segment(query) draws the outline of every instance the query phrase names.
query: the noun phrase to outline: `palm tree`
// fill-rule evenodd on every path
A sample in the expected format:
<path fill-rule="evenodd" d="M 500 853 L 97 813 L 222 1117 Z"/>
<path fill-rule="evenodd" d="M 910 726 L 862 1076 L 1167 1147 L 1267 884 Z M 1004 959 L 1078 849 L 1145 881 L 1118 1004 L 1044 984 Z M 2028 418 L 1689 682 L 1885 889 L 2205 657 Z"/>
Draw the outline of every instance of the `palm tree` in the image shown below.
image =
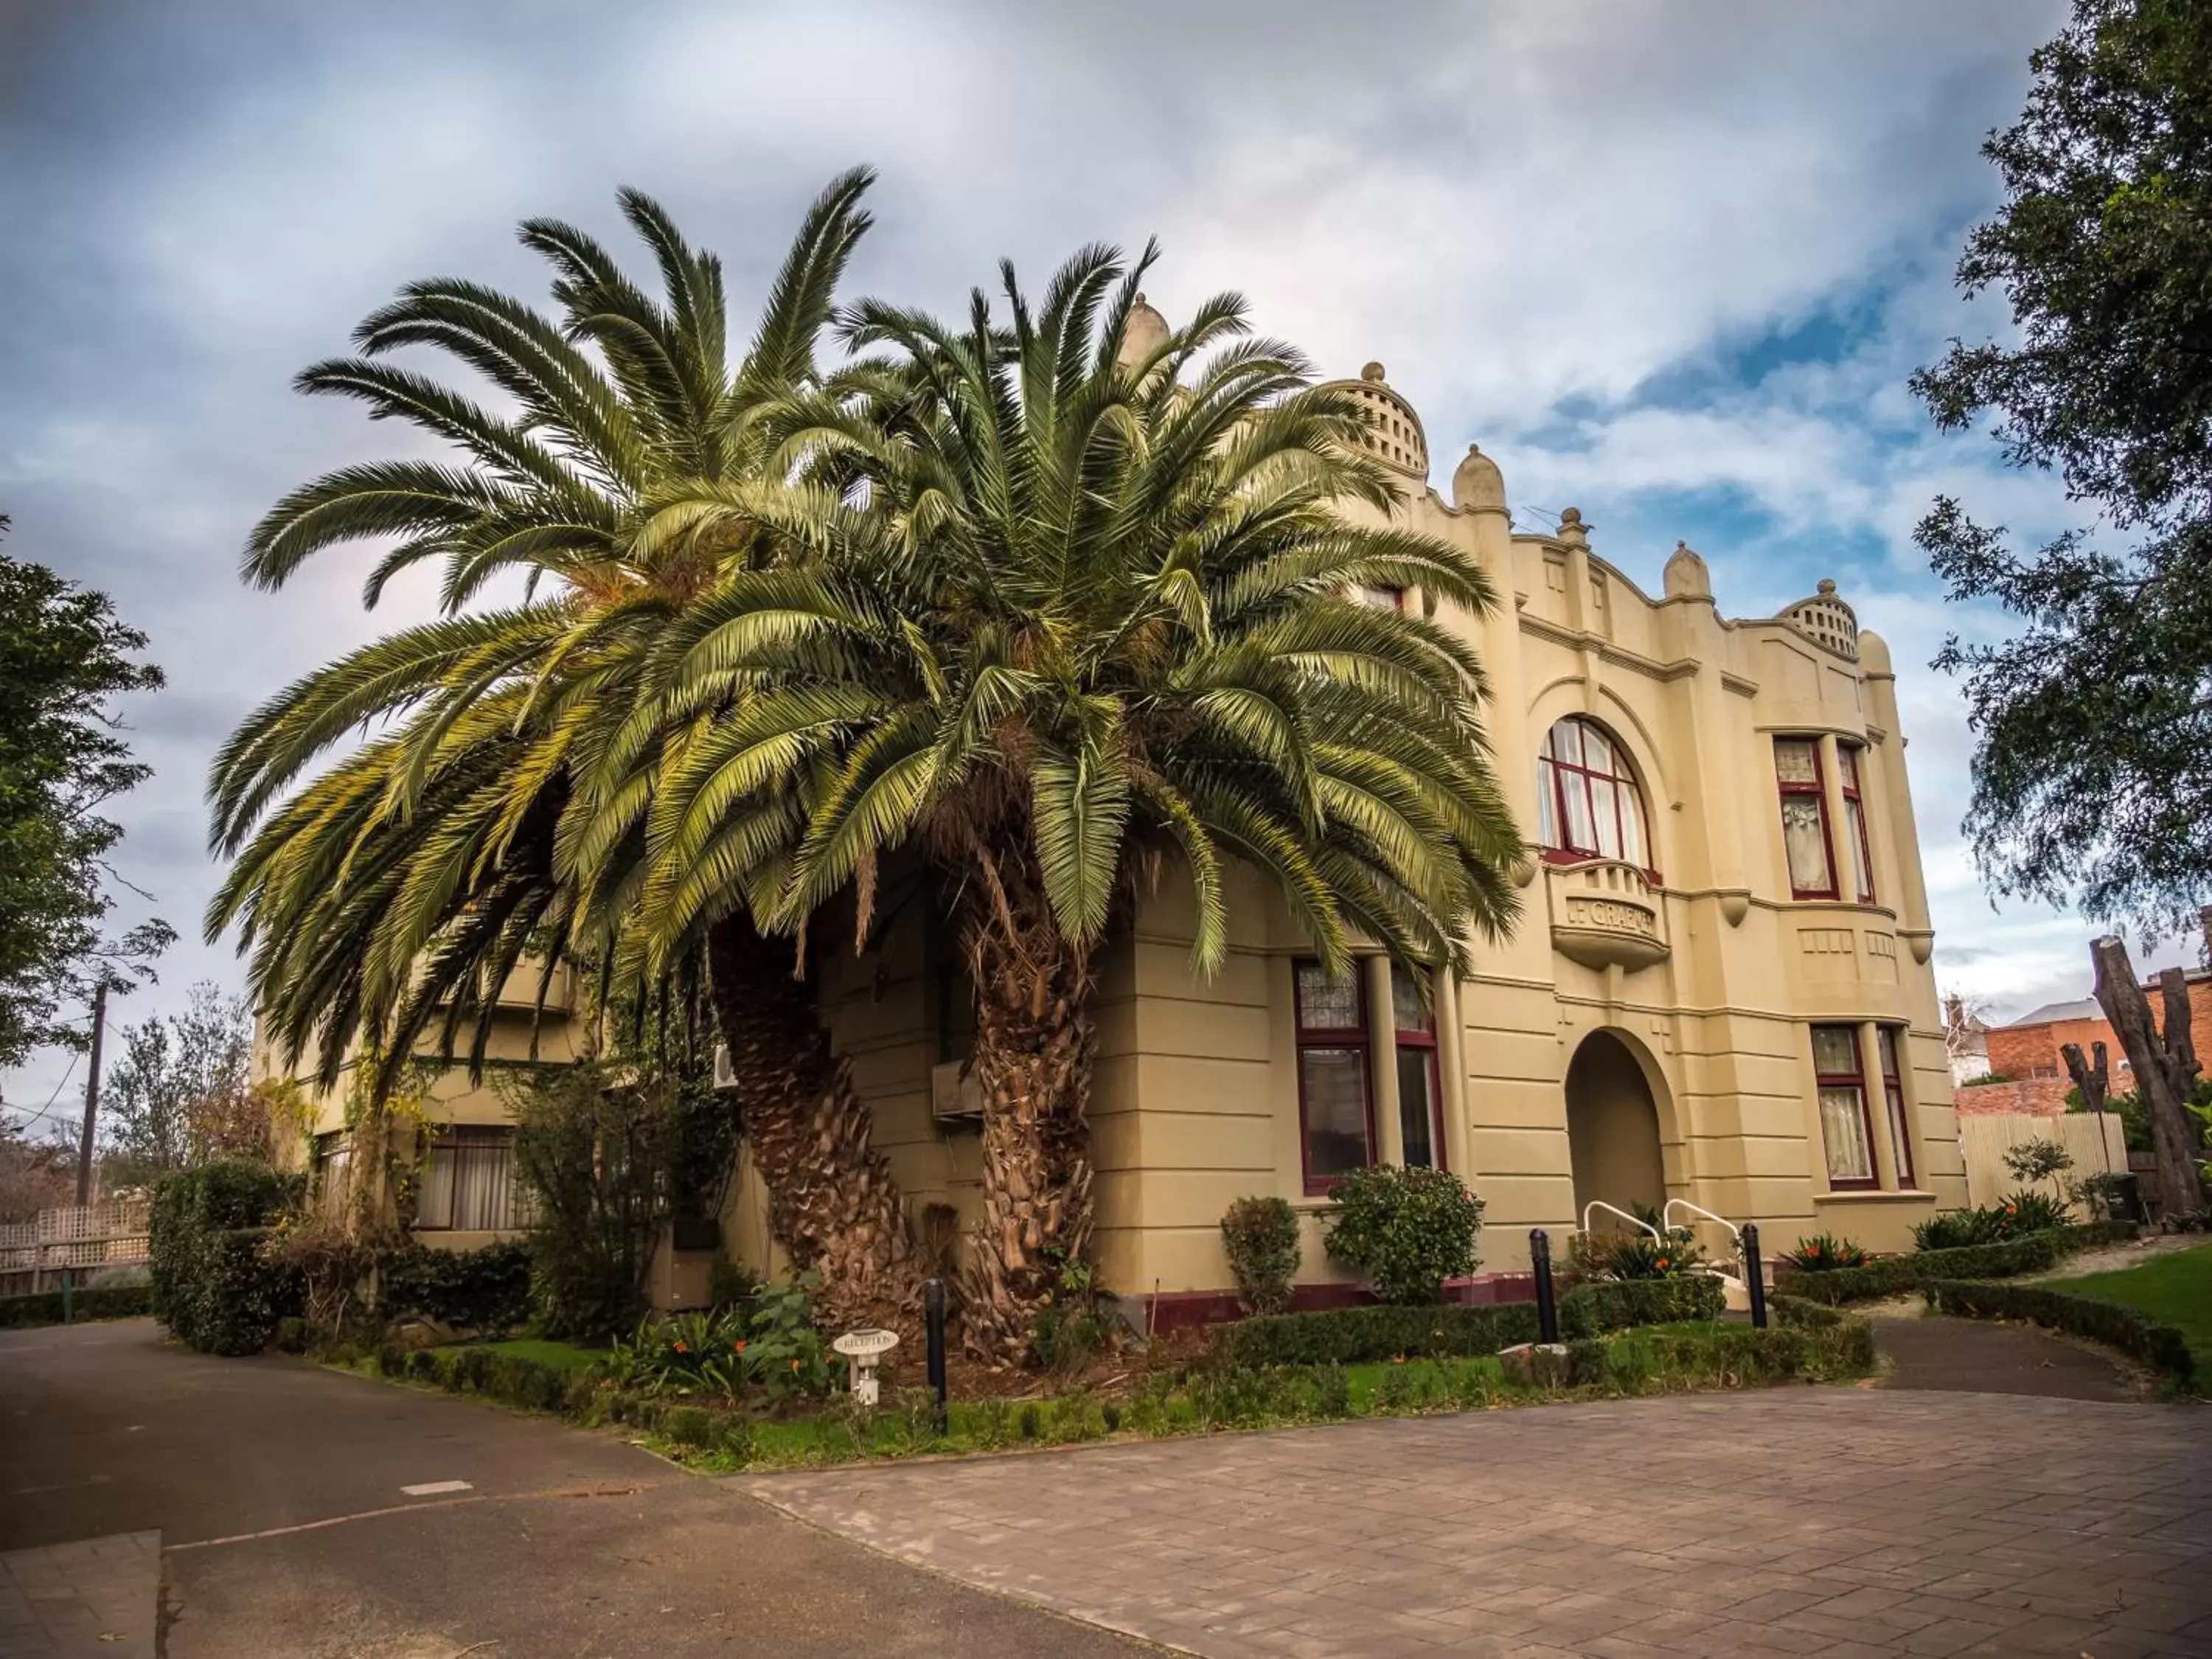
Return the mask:
<path fill-rule="evenodd" d="M 775 737 L 805 728 L 816 763 L 834 769 L 815 799 L 783 892 L 784 915 L 806 915 L 851 884 L 865 933 L 878 866 L 910 848 L 944 873 L 978 1002 L 974 1055 L 983 1104 L 984 1212 L 969 1261 L 969 1341 L 989 1358 L 1018 1359 L 1062 1263 L 1086 1251 L 1092 1218 L 1088 1127 L 1095 953 L 1156 871 L 1178 864 L 1197 904 L 1193 969 L 1213 972 L 1227 947 L 1222 872 L 1236 859 L 1267 874 L 1330 967 L 1345 971 L 1353 929 L 1407 963 L 1463 965 L 1468 928 L 1494 935 L 1513 919 L 1520 840 L 1487 766 L 1479 664 L 1456 636 L 1430 621 L 1364 608 L 1347 595 L 1358 583 L 1414 588 L 1478 614 L 1493 601 L 1482 570 L 1451 546 L 1390 524 L 1387 478 L 1351 447 L 1365 416 L 1343 395 L 1316 386 L 1294 349 L 1245 335 L 1242 300 L 1222 295 L 1150 349 L 1125 342 L 1143 269 L 1094 246 L 1060 270 L 1035 314 L 1006 268 L 1006 324 L 978 290 L 964 331 L 878 303 L 859 307 L 847 329 L 857 347 L 890 346 L 802 403 L 818 479 L 845 492 L 813 535 L 825 556 L 803 568 L 734 578 L 677 620 L 664 659 L 677 678 L 752 667 L 764 680 L 748 720 L 708 734 L 668 776 L 653 806 L 642 922 L 658 951 L 680 951 L 700 924 L 699 850 L 727 832 L 720 792 L 750 790 Z M 772 661 L 745 643 L 770 617 L 798 614 L 811 631 L 780 635 Z"/>
<path fill-rule="evenodd" d="M 736 572 L 758 572 L 805 551 L 781 526 L 812 524 L 809 490 L 794 484 L 776 410 L 817 377 L 814 352 L 846 260 L 870 221 L 858 204 L 872 176 L 859 169 L 836 179 L 811 207 L 775 281 L 748 350 L 732 366 L 720 261 L 690 246 L 656 203 L 624 191 L 623 211 L 657 259 L 665 301 L 633 286 L 605 249 L 571 225 L 532 220 L 520 239 L 553 264 L 557 319 L 481 285 L 451 279 L 413 283 L 356 331 L 361 356 L 314 365 L 298 378 L 301 391 L 349 396 L 457 446 L 461 464 L 403 459 L 345 467 L 295 490 L 255 528 L 244 562 L 248 581 L 275 588 L 317 553 L 359 539 L 392 542 L 367 581 L 368 605 L 410 566 L 441 562 L 443 617 L 375 641 L 289 687 L 246 720 L 217 757 L 210 784 L 214 846 L 238 860 L 206 916 L 210 938 L 238 923 L 255 996 L 290 1064 L 312 1049 L 331 1081 L 357 1039 L 386 1055 L 388 1085 L 434 1019 L 447 1046 L 473 1021 L 472 1062 L 480 1066 L 500 988 L 526 958 L 583 952 L 614 972 L 646 861 L 645 815 L 663 771 L 750 695 L 742 671 L 695 677 L 681 698 L 657 701 L 649 665 L 671 625 Z M 755 792 L 742 858 L 722 847 L 695 946 L 663 972 L 708 975 L 777 1235 L 798 1263 L 823 1270 L 825 1297 L 839 1313 L 910 1297 L 915 1271 L 900 1199 L 844 1066 L 832 1057 L 799 951 L 756 923 L 778 899 L 808 811 L 804 774 L 782 774 Z M 388 359 L 416 344 L 442 350 L 490 382 L 513 409 L 503 415 Z M 330 751 L 364 724 L 383 729 L 335 760 Z M 489 604 L 495 581 L 520 598 Z"/>

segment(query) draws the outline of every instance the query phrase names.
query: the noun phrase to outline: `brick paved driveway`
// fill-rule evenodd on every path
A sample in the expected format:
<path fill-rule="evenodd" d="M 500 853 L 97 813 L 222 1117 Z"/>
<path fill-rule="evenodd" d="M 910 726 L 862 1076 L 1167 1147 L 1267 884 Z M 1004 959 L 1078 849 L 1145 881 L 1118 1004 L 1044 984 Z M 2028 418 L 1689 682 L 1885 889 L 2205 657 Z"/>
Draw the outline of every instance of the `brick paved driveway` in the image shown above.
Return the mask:
<path fill-rule="evenodd" d="M 1107 1447 L 989 1460 L 744 1478 L 742 1486 L 777 1506 L 896 1556 L 1109 1626 L 1206 1656 L 1585 1655 L 1613 1659 L 1680 1659 L 1680 1656 L 2046 1654 L 2109 1659 L 2212 1655 L 2212 1409 L 1996 1395 L 1796 1389 L 1747 1395 L 1597 1403 Z"/>

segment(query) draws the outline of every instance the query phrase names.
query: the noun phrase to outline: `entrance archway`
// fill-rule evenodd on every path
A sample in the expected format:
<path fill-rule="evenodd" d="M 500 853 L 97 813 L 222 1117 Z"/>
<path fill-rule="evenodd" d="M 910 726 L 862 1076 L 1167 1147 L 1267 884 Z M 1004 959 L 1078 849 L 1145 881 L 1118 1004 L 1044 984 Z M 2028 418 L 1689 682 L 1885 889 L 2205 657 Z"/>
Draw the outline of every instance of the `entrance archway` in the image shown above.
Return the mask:
<path fill-rule="evenodd" d="M 1644 1070 L 1626 1045 L 1610 1032 L 1597 1030 L 1585 1038 L 1571 1060 L 1565 1081 L 1566 1115 L 1577 1224 L 1586 1204 L 1599 1200 L 1627 1212 L 1640 1205 L 1657 1209 L 1667 1198 L 1658 1109 Z M 1607 1224 L 1601 1214 L 1597 1225 Z"/>

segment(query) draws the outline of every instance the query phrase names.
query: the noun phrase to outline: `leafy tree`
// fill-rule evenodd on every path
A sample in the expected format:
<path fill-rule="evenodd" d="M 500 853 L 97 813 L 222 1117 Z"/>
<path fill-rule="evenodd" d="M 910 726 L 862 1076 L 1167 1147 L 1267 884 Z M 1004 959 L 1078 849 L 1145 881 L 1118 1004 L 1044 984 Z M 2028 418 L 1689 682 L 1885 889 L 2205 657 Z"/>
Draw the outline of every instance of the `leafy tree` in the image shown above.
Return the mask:
<path fill-rule="evenodd" d="M 15 1120 L 0 1115 L 0 1226 L 33 1220 L 41 1209 L 74 1205 L 76 1136 L 53 1124 L 44 1139 L 33 1139 Z"/>
<path fill-rule="evenodd" d="M 844 492 L 823 514 L 818 562 L 731 580 L 673 624 L 667 659 L 678 678 L 740 671 L 761 677 L 761 695 L 696 744 L 653 803 L 644 912 L 660 948 L 678 950 L 696 928 L 732 820 L 724 804 L 799 757 L 829 769 L 792 863 L 786 914 L 808 915 L 850 884 L 865 936 L 880 872 L 902 856 L 924 856 L 942 876 L 978 1004 L 973 1064 L 983 1101 L 983 1216 L 970 1254 L 967 1338 L 987 1358 L 1018 1361 L 1065 1262 L 1085 1257 L 1093 1213 L 1088 1129 L 1097 951 L 1164 871 L 1187 883 L 1195 919 L 1193 968 L 1211 974 L 1226 956 L 1230 866 L 1259 872 L 1334 969 L 1348 971 L 1352 928 L 1410 964 L 1464 963 L 1468 929 L 1496 935 L 1515 915 L 1519 836 L 1491 775 L 1477 709 L 1482 672 L 1459 635 L 1440 623 L 1358 605 L 1352 587 L 1387 583 L 1478 614 L 1493 601 L 1487 577 L 1458 550 L 1391 522 L 1392 485 L 1354 447 L 1366 417 L 1344 393 L 1316 386 L 1292 348 L 1247 336 L 1243 301 L 1224 295 L 1152 345 L 1127 328 L 1144 269 L 1094 246 L 1069 261 L 1034 308 L 1006 268 L 1005 320 L 978 291 L 964 330 L 878 302 L 861 305 L 848 330 L 857 346 L 890 349 L 810 403 L 821 479 Z"/>
<path fill-rule="evenodd" d="M 1952 347 L 1911 382 L 1943 428 L 1961 429 L 1994 411 L 1994 434 L 2011 465 L 2054 472 L 2100 522 L 2023 555 L 1951 497 L 1940 498 L 1915 532 L 1955 600 L 1993 599 L 2024 625 L 2001 645 L 1947 644 L 1938 665 L 1964 675 L 1978 744 L 1968 828 L 1981 867 L 2000 891 L 2080 903 L 2094 917 L 2135 916 L 2154 928 L 2185 928 L 2212 879 L 2212 10 L 2194 0 L 2077 0 L 2069 27 L 2032 57 L 2036 82 L 2021 119 L 1983 146 L 2007 186 L 2004 206 L 1970 234 L 1957 278 L 1968 294 L 1995 287 L 2009 301 L 2016 338 Z"/>
<path fill-rule="evenodd" d="M 153 1017 L 121 1032 L 120 1054 L 104 1086 L 101 1119 L 103 1178 L 110 1187 L 146 1186 L 161 1175 L 219 1158 L 270 1158 L 280 1121 L 290 1119 L 282 1082 L 252 1078 L 252 1027 L 249 1009 L 243 997 L 226 997 L 212 981 L 191 987 L 186 1010 L 172 1017 Z"/>
<path fill-rule="evenodd" d="M 107 803 L 149 775 L 150 768 L 131 760 L 112 705 L 116 697 L 161 686 L 161 671 L 133 659 L 148 644 L 145 635 L 118 621 L 106 595 L 77 587 L 43 566 L 0 554 L 0 1067 L 18 1064 L 35 1048 L 54 1043 L 82 1049 L 88 1033 L 62 1016 L 64 1006 L 88 995 L 98 980 L 125 987 L 173 937 L 160 921 L 145 924 L 113 940 L 100 927 L 112 904 L 104 885 L 105 859 L 124 832 L 101 812 Z"/>
<path fill-rule="evenodd" d="M 740 676 L 706 674 L 662 702 L 644 672 L 671 628 L 721 583 L 792 558 L 790 458 L 773 416 L 790 392 L 817 379 L 814 352 L 846 260 L 870 221 L 859 204 L 871 176 L 859 170 L 836 179 L 811 209 L 770 290 L 750 345 L 733 363 L 720 263 L 686 243 L 658 204 L 625 191 L 623 213 L 655 258 L 664 298 L 648 296 L 589 235 L 557 221 L 529 221 L 520 240 L 553 264 L 556 316 L 465 280 L 417 282 L 356 331 L 363 356 L 309 368 L 301 389 L 353 398 L 456 446 L 460 461 L 393 460 L 344 468 L 294 491 L 257 527 L 245 558 L 248 580 L 274 587 L 314 555 L 359 539 L 389 544 L 364 592 L 371 605 L 398 570 L 442 561 L 447 616 L 377 641 L 289 688 L 243 725 L 218 759 L 211 783 L 216 847 L 238 861 L 206 918 L 210 936 L 237 923 L 271 1036 L 291 1062 L 312 1050 L 330 1082 L 357 1033 L 386 1055 L 384 1086 L 392 1087 L 434 1024 L 448 1050 L 470 1026 L 480 1063 L 500 988 L 526 958 L 586 957 L 613 973 L 643 866 L 646 808 L 682 748 L 744 699 Z M 846 1069 L 831 1058 L 805 953 L 763 933 L 756 914 L 779 894 L 787 850 L 804 826 L 804 775 L 784 771 L 757 791 L 744 831 L 714 848 L 703 936 L 661 976 L 685 987 L 710 984 L 777 1235 L 800 1267 L 820 1267 L 832 1309 L 907 1299 L 918 1284 L 903 1211 Z M 486 378 L 515 408 L 503 415 L 388 359 L 407 346 L 432 346 Z M 520 577 L 521 602 L 489 603 L 487 583 Z M 367 721 L 369 740 L 306 776 Z"/>

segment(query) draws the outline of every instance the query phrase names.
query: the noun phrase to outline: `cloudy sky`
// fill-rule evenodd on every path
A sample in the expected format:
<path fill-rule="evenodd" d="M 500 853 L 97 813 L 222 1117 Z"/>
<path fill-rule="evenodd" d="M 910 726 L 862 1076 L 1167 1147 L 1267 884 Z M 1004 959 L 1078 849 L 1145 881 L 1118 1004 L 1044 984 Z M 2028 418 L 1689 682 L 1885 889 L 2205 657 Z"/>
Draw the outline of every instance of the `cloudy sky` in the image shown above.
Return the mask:
<path fill-rule="evenodd" d="M 2059 0 L 1899 0 L 1843 7 L 1691 0 L 1368 6 L 1177 0 L 1169 4 L 374 4 L 0 0 L 0 508 L 15 520 L 9 550 L 106 590 L 151 639 L 171 688 L 129 710 L 155 780 L 126 803 L 122 870 L 187 937 L 125 1018 L 175 1006 L 195 978 L 239 979 L 228 946 L 198 945 L 197 920 L 213 884 L 199 791 L 211 750 L 247 708 L 331 653 L 428 609 L 419 591 L 360 611 L 361 562 L 331 560 L 276 596 L 246 592 L 234 574 L 246 527 L 281 493 L 314 473 L 406 442 L 335 402 L 297 398 L 288 381 L 406 279 L 460 274 L 542 295 L 542 273 L 512 237 L 525 216 L 562 216 L 620 241 L 614 191 L 641 185 L 728 262 L 735 310 L 748 314 L 804 204 L 835 171 L 866 160 L 883 173 L 854 286 L 949 308 L 1005 254 L 1036 277 L 1083 240 L 1164 243 L 1152 299 L 1171 316 L 1222 287 L 1245 291 L 1263 328 L 1299 341 L 1333 374 L 1381 358 L 1449 462 L 1471 438 L 1499 459 L 1524 526 L 1579 505 L 1602 553 L 1651 590 L 1678 536 L 1710 560 L 1724 611 L 1767 615 L 1831 574 L 1898 659 L 1944 982 L 2012 1012 L 2079 990 L 2087 927 L 2035 908 L 1991 908 L 1957 835 L 1969 743 L 1954 688 L 1924 667 L 1948 630 L 1990 624 L 1945 609 L 1909 532 L 1939 489 L 2031 535 L 2064 521 L 2047 484 L 2002 473 L 1985 441 L 1939 438 L 1903 385 L 1951 336 L 2001 330 L 2003 316 L 1960 301 L 1948 280 L 1961 235 L 1996 199 L 1978 142 L 2019 109 L 2028 52 L 2063 16 Z M 47 1061 L 0 1081 L 15 1108 L 36 1111 L 64 1081 Z"/>

